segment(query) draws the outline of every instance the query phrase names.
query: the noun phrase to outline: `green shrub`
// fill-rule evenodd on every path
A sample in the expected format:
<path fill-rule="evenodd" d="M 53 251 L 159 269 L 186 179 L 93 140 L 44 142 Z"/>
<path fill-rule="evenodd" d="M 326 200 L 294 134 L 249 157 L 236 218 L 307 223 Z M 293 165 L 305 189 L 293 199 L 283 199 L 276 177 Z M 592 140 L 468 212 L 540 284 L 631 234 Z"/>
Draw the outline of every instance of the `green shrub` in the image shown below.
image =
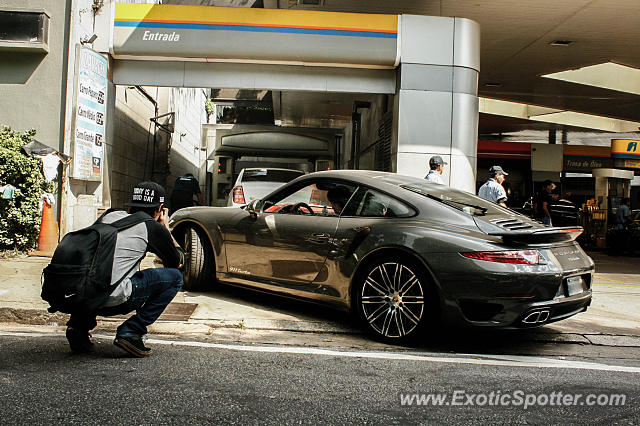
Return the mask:
<path fill-rule="evenodd" d="M 33 129 L 24 133 L 12 130 L 9 126 L 1 126 L 0 131 L 0 186 L 10 184 L 17 188 L 14 199 L 0 199 L 0 250 L 28 250 L 34 248 L 38 237 L 40 225 L 39 202 L 43 192 L 52 192 L 54 184 L 45 181 L 41 168 L 41 161 L 37 157 L 28 155 L 22 150 L 23 146 L 31 141 L 36 132 Z"/>

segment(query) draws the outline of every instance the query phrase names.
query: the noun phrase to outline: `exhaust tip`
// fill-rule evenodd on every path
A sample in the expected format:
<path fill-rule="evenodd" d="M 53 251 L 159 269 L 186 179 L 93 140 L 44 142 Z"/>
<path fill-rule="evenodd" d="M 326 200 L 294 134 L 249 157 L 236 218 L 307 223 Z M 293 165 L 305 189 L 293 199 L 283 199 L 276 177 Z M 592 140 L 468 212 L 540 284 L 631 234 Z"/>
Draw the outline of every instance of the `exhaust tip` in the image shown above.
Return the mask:
<path fill-rule="evenodd" d="M 536 310 L 531 312 L 527 315 L 525 317 L 522 321 L 522 323 L 530 325 L 537 324 L 541 324 L 547 321 L 551 312 L 547 308 L 542 310 Z"/>

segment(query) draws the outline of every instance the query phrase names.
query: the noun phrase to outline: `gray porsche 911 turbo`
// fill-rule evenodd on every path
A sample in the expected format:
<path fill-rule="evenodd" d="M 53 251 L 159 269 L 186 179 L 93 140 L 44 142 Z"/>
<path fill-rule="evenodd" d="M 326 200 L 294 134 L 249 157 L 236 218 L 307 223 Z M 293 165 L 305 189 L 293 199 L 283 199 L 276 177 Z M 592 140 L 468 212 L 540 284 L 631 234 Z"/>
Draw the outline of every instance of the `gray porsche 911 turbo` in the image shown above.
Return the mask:
<path fill-rule="evenodd" d="M 417 178 L 382 172 L 343 170 L 312 173 L 298 178 L 267 196 L 244 207 L 193 207 L 178 211 L 171 218 L 172 233 L 184 243 L 189 258 L 184 273 L 186 290 L 210 288 L 220 282 L 311 300 L 354 312 L 373 336 L 389 341 L 407 340 L 441 323 L 506 328 L 537 327 L 587 310 L 592 298 L 591 286 L 594 264 L 575 240 L 583 230 L 578 227 L 546 227 L 524 216 L 465 192 Z"/>

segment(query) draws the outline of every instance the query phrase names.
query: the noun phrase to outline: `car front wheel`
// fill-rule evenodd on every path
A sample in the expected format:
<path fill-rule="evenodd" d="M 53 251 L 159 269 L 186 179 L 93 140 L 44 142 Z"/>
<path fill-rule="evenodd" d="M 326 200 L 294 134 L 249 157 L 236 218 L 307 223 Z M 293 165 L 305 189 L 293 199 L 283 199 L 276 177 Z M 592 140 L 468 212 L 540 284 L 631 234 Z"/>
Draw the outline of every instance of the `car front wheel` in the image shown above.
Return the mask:
<path fill-rule="evenodd" d="M 418 335 L 428 321 L 435 317 L 435 301 L 431 285 L 419 265 L 413 262 L 396 258 L 375 261 L 366 267 L 356 289 L 355 300 L 359 317 L 370 334 L 383 340 L 398 342 L 409 340 Z"/>
<path fill-rule="evenodd" d="M 211 248 L 204 236 L 203 232 L 192 227 L 188 227 L 185 231 L 184 236 L 184 245 L 186 258 L 183 273 L 184 282 L 183 287 L 184 290 L 201 290 L 205 289 L 211 284 L 215 283 L 215 262 Z"/>

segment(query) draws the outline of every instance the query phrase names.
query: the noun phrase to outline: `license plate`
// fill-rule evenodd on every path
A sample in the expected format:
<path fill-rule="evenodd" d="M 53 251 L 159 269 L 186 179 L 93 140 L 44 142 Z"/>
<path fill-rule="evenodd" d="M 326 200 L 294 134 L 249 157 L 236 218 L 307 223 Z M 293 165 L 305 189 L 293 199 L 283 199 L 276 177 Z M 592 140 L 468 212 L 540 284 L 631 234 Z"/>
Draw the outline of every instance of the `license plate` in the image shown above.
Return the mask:
<path fill-rule="evenodd" d="M 582 277 L 578 276 L 576 277 L 571 277 L 567 279 L 567 285 L 568 295 L 571 296 L 582 293 L 584 290 L 583 280 Z"/>

